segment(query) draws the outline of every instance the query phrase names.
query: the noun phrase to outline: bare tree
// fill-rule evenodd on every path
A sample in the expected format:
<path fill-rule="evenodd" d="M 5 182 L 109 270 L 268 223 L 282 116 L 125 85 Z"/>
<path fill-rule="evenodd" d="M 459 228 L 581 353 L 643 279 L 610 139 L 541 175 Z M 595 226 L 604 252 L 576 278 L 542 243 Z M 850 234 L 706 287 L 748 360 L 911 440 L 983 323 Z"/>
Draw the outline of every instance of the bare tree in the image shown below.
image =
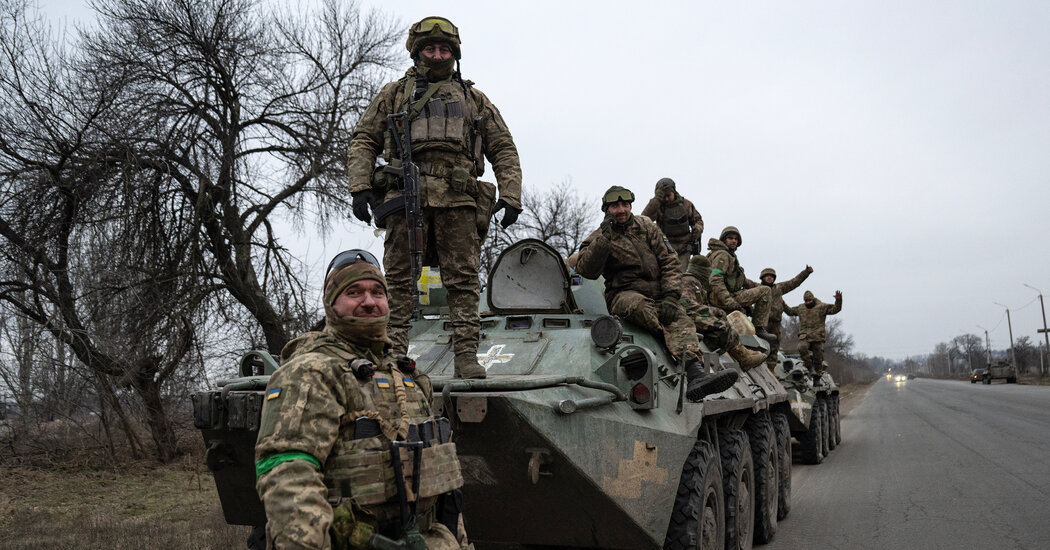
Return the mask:
<path fill-rule="evenodd" d="M 509 245 L 526 238 L 532 238 L 544 241 L 566 258 L 578 250 L 584 239 L 597 227 L 600 220 L 600 209 L 592 202 L 581 198 L 571 187 L 571 182 L 566 181 L 555 188 L 542 193 L 526 193 L 523 200 L 523 211 L 515 224 L 506 229 L 501 228 L 495 220 L 490 229 L 489 235 L 482 247 L 481 280 L 484 281 L 501 252 Z"/>
<path fill-rule="evenodd" d="M 165 385 L 186 372 L 200 372 L 209 344 L 207 326 L 216 319 L 240 325 L 275 355 L 307 317 L 303 268 L 282 245 L 275 224 L 287 218 L 300 224 L 309 214 L 323 231 L 350 211 L 343 178 L 349 130 L 394 63 L 400 32 L 389 19 L 329 0 L 313 18 L 294 14 L 274 15 L 253 0 L 96 0 L 99 23 L 67 48 L 29 8 L 28 0 L 0 0 L 0 270 L 0 305 L 45 329 L 108 387 L 99 392 L 113 407 L 120 402 L 117 391 L 130 390 L 137 396 L 161 461 L 173 457 L 177 446 L 164 405 Z"/>

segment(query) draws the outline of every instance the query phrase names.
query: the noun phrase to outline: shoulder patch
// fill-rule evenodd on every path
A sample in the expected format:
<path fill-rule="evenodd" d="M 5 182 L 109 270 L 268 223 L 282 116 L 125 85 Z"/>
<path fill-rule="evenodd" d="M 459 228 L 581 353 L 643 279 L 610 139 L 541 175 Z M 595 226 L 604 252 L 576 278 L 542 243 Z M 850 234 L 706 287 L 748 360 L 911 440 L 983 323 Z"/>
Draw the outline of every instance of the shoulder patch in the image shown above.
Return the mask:
<path fill-rule="evenodd" d="M 405 377 L 404 376 L 403 381 L 405 386 L 408 387 L 415 387 L 415 383 L 414 382 L 411 378 Z"/>
<path fill-rule="evenodd" d="M 376 377 L 374 379 L 378 388 L 390 388 L 391 386 L 389 379 L 385 378 Z"/>
<path fill-rule="evenodd" d="M 266 396 L 266 400 L 270 400 L 275 399 L 279 397 L 281 392 L 281 388 L 275 388 L 268 391 Z"/>

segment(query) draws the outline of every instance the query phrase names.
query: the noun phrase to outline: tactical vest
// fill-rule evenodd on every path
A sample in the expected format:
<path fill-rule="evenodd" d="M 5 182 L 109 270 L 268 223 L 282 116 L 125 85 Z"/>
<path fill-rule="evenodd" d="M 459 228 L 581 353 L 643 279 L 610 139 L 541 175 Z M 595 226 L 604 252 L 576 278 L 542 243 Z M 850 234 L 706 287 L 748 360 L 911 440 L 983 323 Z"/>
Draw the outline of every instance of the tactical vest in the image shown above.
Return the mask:
<path fill-rule="evenodd" d="M 743 289 L 744 283 L 746 279 L 743 268 L 738 263 L 736 267 L 731 273 L 724 274 L 724 279 L 726 287 L 731 293 L 736 293 Z"/>
<path fill-rule="evenodd" d="M 447 180 L 453 180 L 467 176 L 474 178 L 482 177 L 484 170 L 483 141 L 480 136 L 480 114 L 474 101 L 466 91 L 466 86 L 452 79 L 429 84 L 422 96 L 414 101 L 416 78 L 404 78 L 404 85 L 395 97 L 398 112 L 408 110 L 410 117 L 410 136 L 413 160 L 419 166 L 421 174 Z M 391 133 L 387 132 L 387 151 L 397 151 Z"/>
<path fill-rule="evenodd" d="M 420 512 L 434 505 L 437 496 L 463 486 L 463 480 L 454 444 L 436 428 L 437 424 L 423 391 L 411 376 L 405 376 L 393 366 L 389 371 L 376 370 L 371 379 L 363 381 L 357 379 L 348 365 L 342 375 L 343 383 L 355 396 L 351 401 L 362 408 L 346 412 L 341 420 L 339 437 L 324 466 L 324 481 L 329 490 L 328 498 L 334 507 L 347 498 L 358 506 L 365 507 L 381 521 L 397 518 L 397 491 L 389 446 L 391 430 L 395 431 L 401 422 L 402 416 L 397 394 L 400 388 L 405 392 L 405 407 L 410 425 L 408 440 L 423 441 L 419 495 L 412 493 L 413 456 L 403 448 L 400 455 L 408 502 L 420 500 Z M 380 427 L 379 434 L 358 433 L 359 426 L 368 419 L 377 420 Z"/>
<path fill-rule="evenodd" d="M 680 200 L 677 204 L 664 207 L 663 205 L 660 228 L 667 237 L 676 237 L 688 234 L 692 231 L 690 224 L 690 212 L 686 205 L 684 200 Z"/>

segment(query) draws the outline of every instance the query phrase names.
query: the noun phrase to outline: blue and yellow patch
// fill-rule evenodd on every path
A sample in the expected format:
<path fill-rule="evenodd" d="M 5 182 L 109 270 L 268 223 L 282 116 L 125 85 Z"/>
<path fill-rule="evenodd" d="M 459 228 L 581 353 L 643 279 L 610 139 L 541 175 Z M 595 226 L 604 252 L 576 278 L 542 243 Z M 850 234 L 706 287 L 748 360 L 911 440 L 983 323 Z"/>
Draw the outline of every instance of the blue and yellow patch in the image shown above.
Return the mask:
<path fill-rule="evenodd" d="M 281 388 L 275 388 L 273 389 L 268 391 L 266 397 L 267 400 L 271 400 L 279 397 L 281 392 Z"/>
<path fill-rule="evenodd" d="M 380 388 L 389 388 L 391 387 L 389 379 L 385 378 L 375 378 L 376 385 Z"/>
<path fill-rule="evenodd" d="M 415 387 L 415 384 L 412 379 L 406 377 L 402 379 L 406 387 Z"/>

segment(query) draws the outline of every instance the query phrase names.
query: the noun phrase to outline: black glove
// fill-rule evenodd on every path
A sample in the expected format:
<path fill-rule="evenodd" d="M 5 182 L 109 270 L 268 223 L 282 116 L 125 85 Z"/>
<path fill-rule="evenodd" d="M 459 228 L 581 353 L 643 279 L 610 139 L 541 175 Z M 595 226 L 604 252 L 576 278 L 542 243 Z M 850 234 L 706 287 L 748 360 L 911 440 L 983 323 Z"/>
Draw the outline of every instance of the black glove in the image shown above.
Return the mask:
<path fill-rule="evenodd" d="M 501 210 L 504 210 L 504 214 L 500 222 L 501 227 L 505 229 L 515 222 L 522 210 L 509 205 L 504 199 L 499 199 L 495 204 L 492 213 L 493 216 Z"/>
<path fill-rule="evenodd" d="M 371 223 L 371 217 L 369 208 L 374 199 L 371 189 L 352 193 L 352 208 L 354 216 L 361 221 L 367 224 Z"/>
<path fill-rule="evenodd" d="M 700 254 L 701 250 L 700 241 L 698 240 L 694 240 L 689 243 L 688 251 L 691 255 L 695 255 Z"/>
<path fill-rule="evenodd" d="M 665 294 L 662 300 L 659 312 L 658 319 L 661 325 L 669 325 L 676 320 L 681 310 L 678 302 L 679 302 L 680 297 L 670 294 Z"/>

